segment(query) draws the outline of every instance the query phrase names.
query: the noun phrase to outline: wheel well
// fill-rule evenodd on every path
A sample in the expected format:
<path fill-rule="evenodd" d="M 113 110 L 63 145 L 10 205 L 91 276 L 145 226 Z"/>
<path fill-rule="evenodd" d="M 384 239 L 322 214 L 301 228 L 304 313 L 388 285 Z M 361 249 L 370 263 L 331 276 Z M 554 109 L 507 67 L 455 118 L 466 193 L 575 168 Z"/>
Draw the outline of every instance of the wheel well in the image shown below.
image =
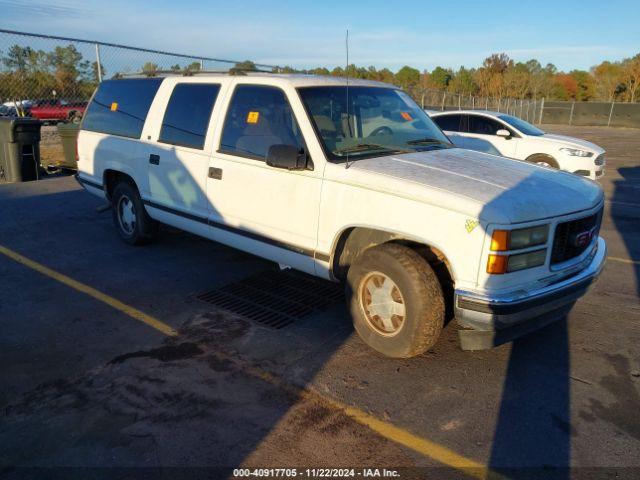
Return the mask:
<path fill-rule="evenodd" d="M 136 184 L 132 177 L 126 174 L 119 171 L 113 170 L 105 170 L 103 177 L 103 183 L 107 197 L 110 199 L 112 195 L 113 191 L 115 187 L 120 181 L 124 181 L 128 182 L 136 188 L 137 188 Z"/>
<path fill-rule="evenodd" d="M 541 162 L 543 161 L 550 164 L 553 168 L 559 168 L 559 165 L 556 159 L 552 156 L 548 154 L 541 153 L 533 154 L 526 158 L 526 161 L 534 163 Z"/>
<path fill-rule="evenodd" d="M 425 259 L 435 272 L 440 282 L 445 297 L 446 311 L 446 323 L 453 318 L 453 305 L 454 279 L 451 264 L 442 251 L 432 246 L 414 240 L 408 239 L 399 234 L 361 227 L 355 227 L 344 230 L 336 243 L 332 257 L 332 275 L 338 279 L 344 280 L 350 266 L 363 251 L 375 246 L 391 242 L 404 245 L 416 251 Z"/>

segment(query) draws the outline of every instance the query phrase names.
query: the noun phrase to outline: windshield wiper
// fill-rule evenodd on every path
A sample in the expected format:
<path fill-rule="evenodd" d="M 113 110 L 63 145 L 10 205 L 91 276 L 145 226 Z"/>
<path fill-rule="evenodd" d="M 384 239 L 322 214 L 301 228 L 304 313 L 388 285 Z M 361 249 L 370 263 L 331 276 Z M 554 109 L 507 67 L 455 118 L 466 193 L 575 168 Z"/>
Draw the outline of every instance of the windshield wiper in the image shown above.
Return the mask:
<path fill-rule="evenodd" d="M 340 154 L 356 152 L 362 152 L 374 150 L 381 150 L 391 152 L 403 152 L 404 150 L 399 149 L 395 148 L 391 148 L 383 145 L 367 143 L 368 144 L 359 144 L 354 146 L 338 149 L 333 151 L 334 154 Z"/>
<path fill-rule="evenodd" d="M 424 138 L 412 140 L 405 142 L 409 145 L 415 145 L 434 144 L 449 145 L 449 143 L 437 139 L 426 137 Z"/>

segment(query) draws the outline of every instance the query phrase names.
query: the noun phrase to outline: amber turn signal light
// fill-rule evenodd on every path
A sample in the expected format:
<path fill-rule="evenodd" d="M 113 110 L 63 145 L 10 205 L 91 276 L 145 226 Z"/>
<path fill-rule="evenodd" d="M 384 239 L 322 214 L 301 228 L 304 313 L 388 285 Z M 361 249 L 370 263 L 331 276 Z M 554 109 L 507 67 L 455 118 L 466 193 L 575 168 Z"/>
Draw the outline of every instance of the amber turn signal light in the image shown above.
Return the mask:
<path fill-rule="evenodd" d="M 504 255 L 489 254 L 488 261 L 486 269 L 487 273 L 492 274 L 502 274 L 506 273 L 508 264 L 508 256 Z"/>
<path fill-rule="evenodd" d="M 509 230 L 494 230 L 492 234 L 491 243 L 491 251 L 505 251 L 509 250 Z"/>

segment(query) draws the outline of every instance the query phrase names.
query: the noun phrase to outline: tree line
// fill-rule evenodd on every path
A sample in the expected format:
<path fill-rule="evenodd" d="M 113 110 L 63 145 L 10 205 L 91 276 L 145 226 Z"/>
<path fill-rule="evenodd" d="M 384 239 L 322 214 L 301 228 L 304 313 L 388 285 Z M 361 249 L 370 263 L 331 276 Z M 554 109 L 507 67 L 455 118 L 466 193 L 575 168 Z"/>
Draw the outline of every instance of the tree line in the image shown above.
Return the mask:
<path fill-rule="evenodd" d="M 524 62 L 516 62 L 503 52 L 487 57 L 480 67 L 452 69 L 439 66 L 430 71 L 404 66 L 395 72 L 387 68 L 365 67 L 351 65 L 331 69 L 324 67 L 302 70 L 286 67 L 274 69 L 276 73 L 288 73 L 292 72 L 339 76 L 380 81 L 399 85 L 414 95 L 425 90 L 438 90 L 460 95 L 499 98 L 560 100 L 622 102 L 640 101 L 640 54 L 618 61 L 604 61 L 588 70 L 559 71 L 553 64 L 542 65 L 535 59 Z M 85 99 L 89 97 L 98 82 L 98 65 L 96 61 L 86 60 L 74 45 L 56 47 L 50 52 L 14 45 L 0 55 L 0 99 L 9 99 L 64 98 L 73 99 Z M 169 67 L 171 71 L 193 72 L 201 68 L 200 62 L 192 62 L 185 65 L 176 64 Z M 241 74 L 248 70 L 258 70 L 252 61 L 236 63 L 231 69 L 231 73 Z M 140 69 L 151 76 L 160 69 L 157 63 L 145 62 Z M 100 64 L 101 75 L 106 78 L 108 71 Z"/>
<path fill-rule="evenodd" d="M 7 100 L 40 99 L 49 99 L 53 97 L 71 99 L 87 99 L 92 93 L 98 82 L 98 66 L 96 61 L 85 60 L 82 55 L 73 44 L 64 47 L 59 46 L 48 52 L 18 45 L 13 45 L 0 58 L 0 99 Z M 105 71 L 101 64 L 103 76 Z"/>
<path fill-rule="evenodd" d="M 640 53 L 620 61 L 604 61 L 588 70 L 572 70 L 568 72 L 559 71 L 553 64 L 549 63 L 544 66 L 534 59 L 524 62 L 516 62 L 503 52 L 487 57 L 479 68 L 469 68 L 461 67 L 457 70 L 438 66 L 430 71 L 425 70 L 421 71 L 410 66 L 404 66 L 395 73 L 386 68 L 379 70 L 372 66 L 367 68 L 350 65 L 346 68 L 336 67 L 331 70 L 324 67 L 307 70 L 308 73 L 342 76 L 347 74 L 353 78 L 369 79 L 398 84 L 413 93 L 427 89 L 438 90 L 460 95 L 498 98 L 563 100 L 568 101 L 584 101 L 629 102 L 640 101 Z M 295 71 L 289 67 L 285 67 L 282 71 Z"/>

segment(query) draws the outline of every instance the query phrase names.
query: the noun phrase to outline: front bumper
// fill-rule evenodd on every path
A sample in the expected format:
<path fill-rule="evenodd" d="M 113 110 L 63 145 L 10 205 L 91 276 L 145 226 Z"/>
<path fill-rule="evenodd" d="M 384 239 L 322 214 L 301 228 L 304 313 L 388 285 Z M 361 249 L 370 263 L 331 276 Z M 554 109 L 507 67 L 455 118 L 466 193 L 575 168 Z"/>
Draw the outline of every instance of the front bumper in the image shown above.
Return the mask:
<path fill-rule="evenodd" d="M 495 295 L 456 290 L 454 302 L 456 319 L 462 328 L 459 332 L 461 347 L 465 350 L 478 350 L 490 348 L 515 339 L 559 319 L 570 310 L 576 300 L 585 294 L 604 267 L 607 249 L 605 241 L 599 237 L 597 241 L 597 247 L 591 254 L 587 265 L 577 273 L 556 283 L 532 290 L 512 292 Z"/>

